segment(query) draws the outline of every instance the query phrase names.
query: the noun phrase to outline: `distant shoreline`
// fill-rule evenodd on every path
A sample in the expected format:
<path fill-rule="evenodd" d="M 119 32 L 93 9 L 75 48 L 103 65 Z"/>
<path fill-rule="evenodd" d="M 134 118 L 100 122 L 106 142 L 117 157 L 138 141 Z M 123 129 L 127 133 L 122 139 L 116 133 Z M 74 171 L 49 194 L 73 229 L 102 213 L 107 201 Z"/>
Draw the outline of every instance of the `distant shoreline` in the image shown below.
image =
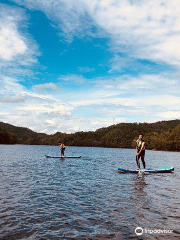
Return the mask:
<path fill-rule="evenodd" d="M 68 134 L 60 132 L 50 135 L 35 132 L 27 128 L 13 126 L 13 125 L 1 122 L 0 123 L 0 144 L 13 144 L 36 145 L 46 145 L 55 146 L 59 142 L 64 142 L 65 145 L 81 147 L 94 147 L 113 148 L 117 148 L 134 149 L 136 145 L 136 141 L 138 137 L 139 133 L 145 134 L 144 139 L 146 142 L 146 148 L 150 150 L 157 151 L 167 151 L 180 152 L 180 120 L 176 119 L 177 120 L 163 121 L 152 123 L 121 123 L 98 129 L 95 131 L 83 132 L 79 132 Z"/>
<path fill-rule="evenodd" d="M 136 149 L 134 148 L 127 148 L 123 147 L 125 148 L 115 147 L 111 147 L 95 146 L 78 146 L 66 145 L 66 147 L 77 147 L 78 149 L 78 147 L 82 148 L 80 147 L 85 148 L 102 148 L 109 149 L 107 148 L 112 149 L 118 149 L 133 150 L 136 152 Z M 0 144 L 0 146 L 22 146 L 20 145 L 25 146 L 45 146 L 60 147 L 57 145 L 49 145 L 35 144 L 37 145 L 33 144 Z M 162 152 L 175 152 L 180 153 L 180 151 L 176 150 L 162 150 L 150 149 L 146 149 L 146 151 Z"/>

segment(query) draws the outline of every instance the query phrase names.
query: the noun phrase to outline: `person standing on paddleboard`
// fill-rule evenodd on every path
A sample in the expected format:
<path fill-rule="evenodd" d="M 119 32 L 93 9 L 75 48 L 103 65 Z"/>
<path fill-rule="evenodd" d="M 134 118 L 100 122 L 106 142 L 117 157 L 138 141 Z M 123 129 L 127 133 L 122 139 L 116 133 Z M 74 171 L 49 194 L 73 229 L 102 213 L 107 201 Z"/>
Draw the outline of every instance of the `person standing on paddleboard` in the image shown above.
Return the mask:
<path fill-rule="evenodd" d="M 61 157 L 64 157 L 65 151 L 65 147 L 64 143 L 58 143 L 59 147 L 60 145 Z"/>
<path fill-rule="evenodd" d="M 140 157 L 143 165 L 143 170 L 144 172 L 146 167 L 145 160 L 145 143 L 143 139 L 143 134 L 139 134 L 139 137 L 137 141 L 136 142 L 137 145 L 136 146 L 137 151 L 136 156 L 136 161 L 138 168 L 139 172 L 140 170 Z"/>

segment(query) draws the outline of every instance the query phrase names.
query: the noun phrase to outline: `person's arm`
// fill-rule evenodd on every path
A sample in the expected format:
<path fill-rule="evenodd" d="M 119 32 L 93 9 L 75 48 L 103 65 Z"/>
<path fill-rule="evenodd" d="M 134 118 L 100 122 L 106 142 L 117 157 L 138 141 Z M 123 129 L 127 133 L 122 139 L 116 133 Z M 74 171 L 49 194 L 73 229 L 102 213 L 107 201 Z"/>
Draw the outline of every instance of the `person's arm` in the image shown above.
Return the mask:
<path fill-rule="evenodd" d="M 142 151 L 145 145 L 145 142 L 143 142 L 140 150 L 138 154 L 136 155 L 140 155 L 140 154 Z"/>
<path fill-rule="evenodd" d="M 136 142 L 136 150 L 138 150 L 138 140 L 134 141 Z"/>

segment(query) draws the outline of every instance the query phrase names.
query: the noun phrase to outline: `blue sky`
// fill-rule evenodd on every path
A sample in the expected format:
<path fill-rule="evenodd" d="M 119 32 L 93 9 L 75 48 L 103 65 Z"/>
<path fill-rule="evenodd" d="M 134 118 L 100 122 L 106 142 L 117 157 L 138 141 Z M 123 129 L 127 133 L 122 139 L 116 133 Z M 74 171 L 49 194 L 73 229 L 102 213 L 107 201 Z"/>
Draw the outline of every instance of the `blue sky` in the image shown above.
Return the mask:
<path fill-rule="evenodd" d="M 114 123 L 125 122 L 150 122 L 180 118 L 180 97 L 179 82 L 180 52 L 179 48 L 180 36 L 180 8 L 178 1 L 154 0 L 149 1 L 111 0 L 73 0 L 15 0 L 11 1 L 0 0 L 0 121 L 7 122 L 19 126 L 28 127 L 36 131 L 50 133 L 58 131 L 66 132 L 87 131 L 111 125 L 114 119 Z"/>

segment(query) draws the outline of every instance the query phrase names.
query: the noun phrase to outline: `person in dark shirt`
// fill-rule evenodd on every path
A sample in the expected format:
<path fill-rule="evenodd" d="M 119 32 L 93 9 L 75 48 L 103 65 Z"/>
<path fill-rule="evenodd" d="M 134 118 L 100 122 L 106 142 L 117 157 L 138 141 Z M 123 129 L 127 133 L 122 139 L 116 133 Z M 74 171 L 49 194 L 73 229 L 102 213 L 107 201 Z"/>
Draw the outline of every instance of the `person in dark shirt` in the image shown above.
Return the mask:
<path fill-rule="evenodd" d="M 136 156 L 136 161 L 138 168 L 139 172 L 140 170 L 140 157 L 143 165 L 143 170 L 144 172 L 146 167 L 145 158 L 145 141 L 143 139 L 143 134 L 139 134 L 139 137 L 137 141 L 136 142 L 137 145 L 136 146 L 137 151 Z"/>

